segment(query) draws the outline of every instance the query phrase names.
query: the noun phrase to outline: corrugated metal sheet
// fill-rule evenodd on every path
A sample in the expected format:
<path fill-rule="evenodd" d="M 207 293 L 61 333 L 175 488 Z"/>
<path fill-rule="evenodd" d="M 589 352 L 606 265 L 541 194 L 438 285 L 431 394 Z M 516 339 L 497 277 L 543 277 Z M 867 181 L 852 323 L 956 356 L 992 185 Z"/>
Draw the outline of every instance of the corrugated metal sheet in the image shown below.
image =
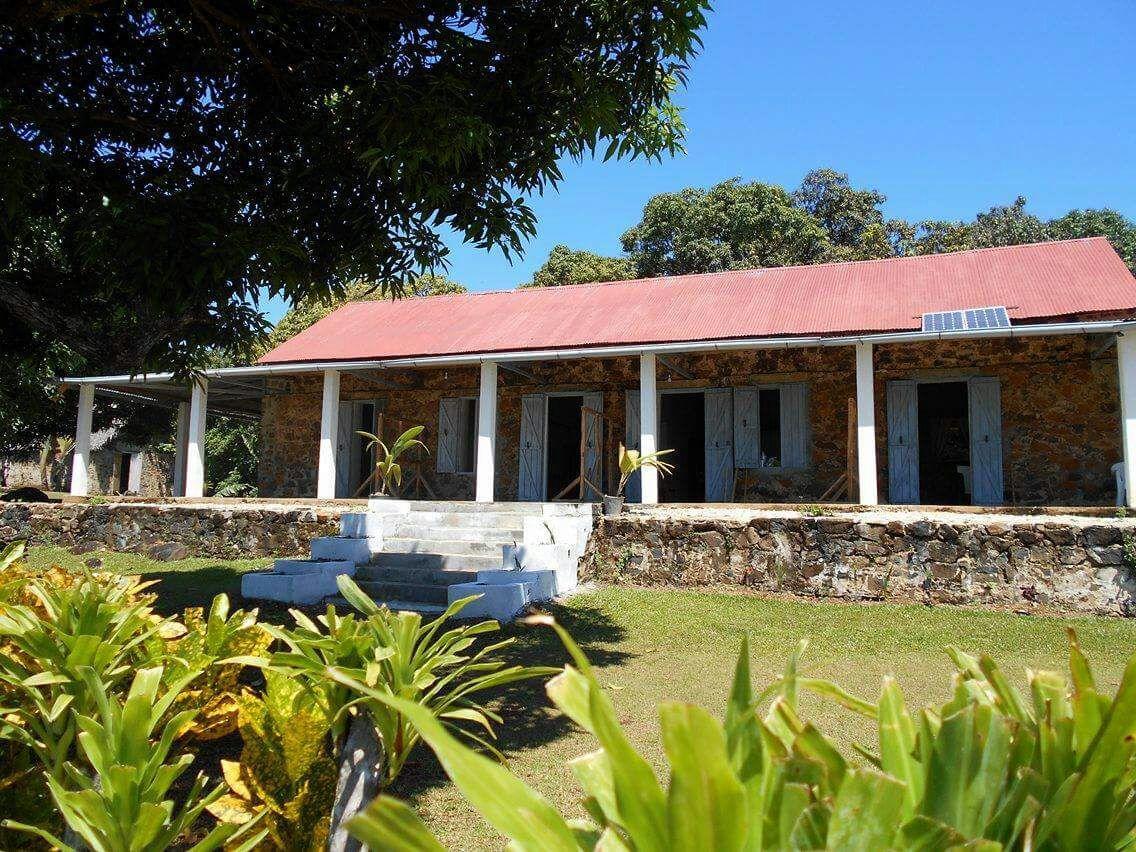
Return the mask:
<path fill-rule="evenodd" d="M 1104 237 L 907 258 L 715 273 L 574 286 L 348 304 L 261 358 L 260 363 L 354 360 L 746 338 L 918 330 L 924 312 L 1005 304 L 1015 325 L 1071 317 L 1123 318 L 1136 313 L 1136 281 Z"/>

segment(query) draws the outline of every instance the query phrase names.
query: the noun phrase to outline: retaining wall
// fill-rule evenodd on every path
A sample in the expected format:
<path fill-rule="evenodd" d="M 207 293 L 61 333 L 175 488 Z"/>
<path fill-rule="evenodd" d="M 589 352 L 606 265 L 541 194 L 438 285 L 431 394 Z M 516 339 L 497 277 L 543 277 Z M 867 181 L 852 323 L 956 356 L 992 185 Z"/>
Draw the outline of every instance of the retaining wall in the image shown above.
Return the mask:
<path fill-rule="evenodd" d="M 739 509 L 674 510 L 637 508 L 623 518 L 597 522 L 582 569 L 584 578 L 613 583 L 678 586 L 739 585 L 766 592 L 828 598 L 960 604 L 1067 613 L 1136 615 L 1136 524 L 1130 519 L 864 512 L 812 517 L 795 512 L 764 513 L 748 517 Z"/>
<path fill-rule="evenodd" d="M 34 544 L 58 545 L 78 550 L 102 549 L 153 553 L 166 544 L 174 547 L 172 558 L 191 556 L 226 558 L 284 557 L 308 553 L 311 538 L 337 534 L 339 516 L 345 508 L 325 507 L 185 506 L 130 503 L 118 503 L 107 505 L 75 504 L 0 504 L 0 543 L 22 538 Z"/>

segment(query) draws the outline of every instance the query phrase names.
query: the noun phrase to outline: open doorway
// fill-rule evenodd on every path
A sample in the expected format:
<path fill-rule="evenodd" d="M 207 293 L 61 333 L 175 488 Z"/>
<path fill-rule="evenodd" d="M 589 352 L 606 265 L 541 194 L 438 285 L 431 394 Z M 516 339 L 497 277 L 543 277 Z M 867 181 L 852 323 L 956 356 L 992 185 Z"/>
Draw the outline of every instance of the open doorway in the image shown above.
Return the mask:
<path fill-rule="evenodd" d="M 583 396 L 549 396 L 547 411 L 547 490 L 546 499 L 552 500 L 580 476 L 580 451 Z"/>
<path fill-rule="evenodd" d="M 659 498 L 661 502 L 702 502 L 705 498 L 705 400 L 702 391 L 690 392 L 662 393 L 660 400 L 660 449 L 674 449 L 665 459 L 675 467 L 674 473 L 659 479 Z"/>
<path fill-rule="evenodd" d="M 970 449 L 968 403 L 968 385 L 965 381 L 949 382 L 919 383 L 918 389 L 919 501 L 924 504 L 962 505 L 970 503 Z"/>

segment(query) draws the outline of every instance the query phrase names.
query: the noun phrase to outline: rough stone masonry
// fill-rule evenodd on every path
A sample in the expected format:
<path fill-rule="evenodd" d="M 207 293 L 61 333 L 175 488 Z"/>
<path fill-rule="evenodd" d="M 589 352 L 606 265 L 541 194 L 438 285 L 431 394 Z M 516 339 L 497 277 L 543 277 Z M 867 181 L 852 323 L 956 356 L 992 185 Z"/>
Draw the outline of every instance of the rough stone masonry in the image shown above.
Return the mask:
<path fill-rule="evenodd" d="M 815 516 L 793 511 L 747 511 L 739 508 L 637 509 L 628 514 L 596 525 L 582 569 L 585 578 L 606 582 L 680 586 L 739 585 L 766 592 L 828 598 L 958 604 L 1065 613 L 1136 615 L 1136 524 L 1130 519 L 1063 516 L 980 515 L 945 512 L 844 512 Z"/>

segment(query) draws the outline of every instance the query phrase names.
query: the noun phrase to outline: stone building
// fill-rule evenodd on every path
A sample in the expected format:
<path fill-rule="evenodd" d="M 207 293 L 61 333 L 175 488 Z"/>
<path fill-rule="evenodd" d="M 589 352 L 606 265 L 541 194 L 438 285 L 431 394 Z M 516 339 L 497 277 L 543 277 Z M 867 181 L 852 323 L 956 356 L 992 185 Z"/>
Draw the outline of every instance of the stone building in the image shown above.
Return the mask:
<path fill-rule="evenodd" d="M 87 462 L 87 477 L 89 493 L 103 495 L 132 495 L 152 497 L 167 497 L 172 495 L 171 469 L 174 455 L 151 446 L 142 446 L 122 439 L 116 429 L 110 428 L 92 434 Z M 0 489 L 7 490 L 26 487 L 50 490 L 69 490 L 71 475 L 66 459 L 49 464 L 46 483 L 39 457 L 27 456 L 0 459 Z"/>
<path fill-rule="evenodd" d="M 593 500 L 616 487 L 618 445 L 670 450 L 676 473 L 661 479 L 650 469 L 629 485 L 628 499 L 644 502 L 840 502 L 951 505 L 1107 505 L 1117 501 L 1117 484 L 1128 472 L 1125 503 L 1136 506 L 1136 281 L 1107 240 L 1094 238 L 919 257 L 683 276 L 580 286 L 348 304 L 247 367 L 209 371 L 205 380 L 186 391 L 164 376 L 70 378 L 81 390 L 78 454 L 96 390 L 141 394 L 181 405 L 179 493 L 201 493 L 206 406 L 259 414 L 261 426 L 260 496 L 347 498 L 368 493 L 372 459 L 359 432 L 381 429 L 385 437 L 420 424 L 429 453 L 409 460 L 413 496 L 489 501 Z"/>

